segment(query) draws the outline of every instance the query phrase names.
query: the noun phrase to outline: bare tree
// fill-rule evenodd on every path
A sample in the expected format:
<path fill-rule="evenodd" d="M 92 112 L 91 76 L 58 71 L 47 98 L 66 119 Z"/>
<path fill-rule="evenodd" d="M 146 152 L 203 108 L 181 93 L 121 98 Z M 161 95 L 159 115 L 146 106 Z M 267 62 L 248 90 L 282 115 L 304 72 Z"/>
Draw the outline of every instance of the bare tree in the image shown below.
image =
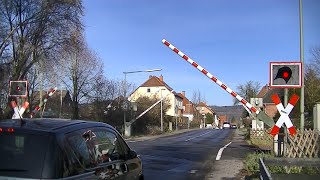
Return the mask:
<path fill-rule="evenodd" d="M 2 57 L 5 50 L 10 57 L 9 62 L 1 62 L 10 64 L 11 68 L 10 78 L 16 80 L 21 79 L 25 79 L 26 75 L 33 65 L 42 59 L 47 61 L 51 59 L 59 46 L 67 39 L 70 37 L 70 29 L 76 27 L 81 27 L 80 17 L 82 14 L 82 8 L 81 1 L 77 0 L 60 0 L 56 1 L 46 0 L 2 0 L 0 3 L 0 15 L 1 23 L 0 27 L 2 31 L 0 46 L 0 56 Z"/>
<path fill-rule="evenodd" d="M 76 27 L 80 29 L 82 28 L 81 17 L 83 13 L 81 0 L 6 0 L 2 0 L 0 3 L 0 84 L 0 91 L 7 91 L 7 84 L 9 80 L 19 80 L 32 78 L 33 82 L 35 77 L 31 77 L 34 65 L 41 61 L 45 65 L 50 61 L 54 61 L 63 43 L 69 39 L 72 29 Z M 8 106 L 6 111 L 9 111 Z"/>
<path fill-rule="evenodd" d="M 311 64 L 305 65 L 304 83 L 305 89 L 305 112 L 307 112 L 305 125 L 308 129 L 313 127 L 313 108 L 316 103 L 320 101 L 320 85 L 319 87 L 320 81 L 320 47 L 316 47 L 318 48 L 314 48 L 311 50 L 312 54 L 312 59 Z M 295 111 L 297 112 L 292 112 L 299 117 L 300 115 L 300 108 L 299 105 Z M 297 121 L 298 123 L 301 121 Z"/>
<path fill-rule="evenodd" d="M 238 94 L 242 97 L 248 101 L 251 99 L 249 98 L 253 98 L 257 96 L 260 90 L 261 86 L 259 82 L 255 82 L 250 80 L 244 84 L 239 85 L 236 87 L 237 91 L 237 95 Z M 239 102 L 238 100 L 234 98 L 234 105 L 239 104 Z"/>
<path fill-rule="evenodd" d="M 197 105 L 201 102 L 207 103 L 206 102 L 206 100 L 204 94 L 203 96 L 199 90 L 196 91 L 193 91 L 192 98 L 193 99 L 191 99 L 194 104 Z"/>
<path fill-rule="evenodd" d="M 312 58 L 311 61 L 312 69 L 315 70 L 316 73 L 319 77 L 320 75 L 320 46 L 316 46 L 312 48 L 311 51 Z"/>
<path fill-rule="evenodd" d="M 81 32 L 76 30 L 73 34 L 70 41 L 66 43 L 61 56 L 59 62 L 53 65 L 55 68 L 55 72 L 71 94 L 73 103 L 72 106 L 73 112 L 72 119 L 79 119 L 79 103 L 86 103 L 91 101 L 91 97 L 97 96 L 101 97 L 101 94 L 96 94 L 100 92 L 92 92 L 93 84 L 101 77 L 103 72 L 102 69 L 103 66 L 100 60 L 92 50 L 90 50 L 85 42 L 85 39 Z"/>

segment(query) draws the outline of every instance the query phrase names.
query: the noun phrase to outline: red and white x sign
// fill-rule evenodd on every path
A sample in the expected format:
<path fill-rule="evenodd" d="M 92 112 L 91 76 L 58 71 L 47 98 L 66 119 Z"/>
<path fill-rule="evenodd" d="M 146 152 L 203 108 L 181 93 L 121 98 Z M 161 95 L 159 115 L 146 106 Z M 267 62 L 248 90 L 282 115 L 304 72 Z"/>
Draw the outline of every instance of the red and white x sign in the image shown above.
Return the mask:
<path fill-rule="evenodd" d="M 18 119 L 22 118 L 22 116 L 25 111 L 29 105 L 29 104 L 26 100 L 24 103 L 22 107 L 20 108 L 18 107 L 15 101 L 11 101 L 11 105 L 14 110 L 14 115 L 13 113 L 12 119 Z"/>
<path fill-rule="evenodd" d="M 285 109 L 278 95 L 276 94 L 275 94 L 271 96 L 274 103 L 275 103 L 278 110 L 280 114 L 280 117 L 274 126 L 270 134 L 274 136 L 277 135 L 283 123 L 285 123 L 289 131 L 290 135 L 292 135 L 292 136 L 296 134 L 296 130 L 291 121 L 288 115 L 289 115 L 292 110 L 299 99 L 299 96 L 295 94 L 293 95 L 289 101 L 289 102 Z"/>

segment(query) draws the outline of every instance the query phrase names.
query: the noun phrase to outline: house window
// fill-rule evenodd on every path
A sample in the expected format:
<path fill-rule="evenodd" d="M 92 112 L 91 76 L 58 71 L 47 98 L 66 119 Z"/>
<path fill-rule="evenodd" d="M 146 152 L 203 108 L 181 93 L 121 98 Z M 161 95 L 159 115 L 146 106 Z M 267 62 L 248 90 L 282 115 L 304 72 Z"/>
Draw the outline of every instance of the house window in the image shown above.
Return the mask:
<path fill-rule="evenodd" d="M 147 88 L 147 92 L 150 93 L 151 92 L 150 88 Z"/>

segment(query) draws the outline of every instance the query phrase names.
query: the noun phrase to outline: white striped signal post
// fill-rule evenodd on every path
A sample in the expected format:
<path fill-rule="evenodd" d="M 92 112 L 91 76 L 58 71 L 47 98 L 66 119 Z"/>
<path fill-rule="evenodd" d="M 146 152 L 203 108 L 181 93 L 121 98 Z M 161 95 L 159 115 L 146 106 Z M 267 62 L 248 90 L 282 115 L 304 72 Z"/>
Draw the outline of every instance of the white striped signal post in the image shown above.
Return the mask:
<path fill-rule="evenodd" d="M 12 119 L 18 119 L 22 118 L 22 116 L 25 111 L 29 105 L 29 102 L 25 101 L 22 107 L 20 108 L 19 109 L 15 101 L 11 101 L 11 105 L 14 110 L 14 115 L 13 113 Z"/>
<path fill-rule="evenodd" d="M 278 110 L 280 114 L 280 117 L 272 129 L 270 134 L 274 136 L 278 134 L 281 127 L 284 122 L 287 127 L 290 134 L 290 135 L 294 136 L 296 134 L 296 130 L 291 121 L 288 115 L 289 115 L 292 110 L 299 99 L 299 96 L 295 94 L 292 96 L 288 104 L 285 109 L 278 95 L 276 94 L 275 94 L 271 96 L 274 103 L 275 103 Z"/>
<path fill-rule="evenodd" d="M 253 112 L 257 114 L 259 114 L 259 111 L 243 98 L 240 96 L 238 94 L 228 87 L 218 79 L 215 77 L 210 73 L 189 57 L 179 50 L 174 46 L 164 39 L 161 41 L 172 50 L 196 68 L 210 79 L 238 100 L 244 105 L 248 108 Z"/>

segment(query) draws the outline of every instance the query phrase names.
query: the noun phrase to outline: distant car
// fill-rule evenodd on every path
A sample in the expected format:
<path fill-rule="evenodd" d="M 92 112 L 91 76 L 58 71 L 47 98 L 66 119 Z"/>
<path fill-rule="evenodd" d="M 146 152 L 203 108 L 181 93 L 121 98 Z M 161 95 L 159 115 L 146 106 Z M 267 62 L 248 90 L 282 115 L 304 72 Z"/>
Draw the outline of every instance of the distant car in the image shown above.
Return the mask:
<path fill-rule="evenodd" d="M 9 119 L 0 121 L 0 179 L 30 180 L 35 179 L 118 179 L 134 179 L 138 180 L 143 179 L 142 168 L 142 163 L 136 152 L 130 149 L 119 133 L 111 126 L 104 123 L 90 121 L 51 119 L 29 119 L 19 120 Z"/>
<path fill-rule="evenodd" d="M 229 122 L 224 122 L 223 125 L 223 129 L 230 129 L 230 127 L 231 127 Z"/>
<path fill-rule="evenodd" d="M 233 124 L 231 126 L 232 129 L 237 129 L 237 125 Z"/>
<path fill-rule="evenodd" d="M 208 129 L 213 129 L 213 128 L 212 124 L 207 124 L 206 127 Z"/>

